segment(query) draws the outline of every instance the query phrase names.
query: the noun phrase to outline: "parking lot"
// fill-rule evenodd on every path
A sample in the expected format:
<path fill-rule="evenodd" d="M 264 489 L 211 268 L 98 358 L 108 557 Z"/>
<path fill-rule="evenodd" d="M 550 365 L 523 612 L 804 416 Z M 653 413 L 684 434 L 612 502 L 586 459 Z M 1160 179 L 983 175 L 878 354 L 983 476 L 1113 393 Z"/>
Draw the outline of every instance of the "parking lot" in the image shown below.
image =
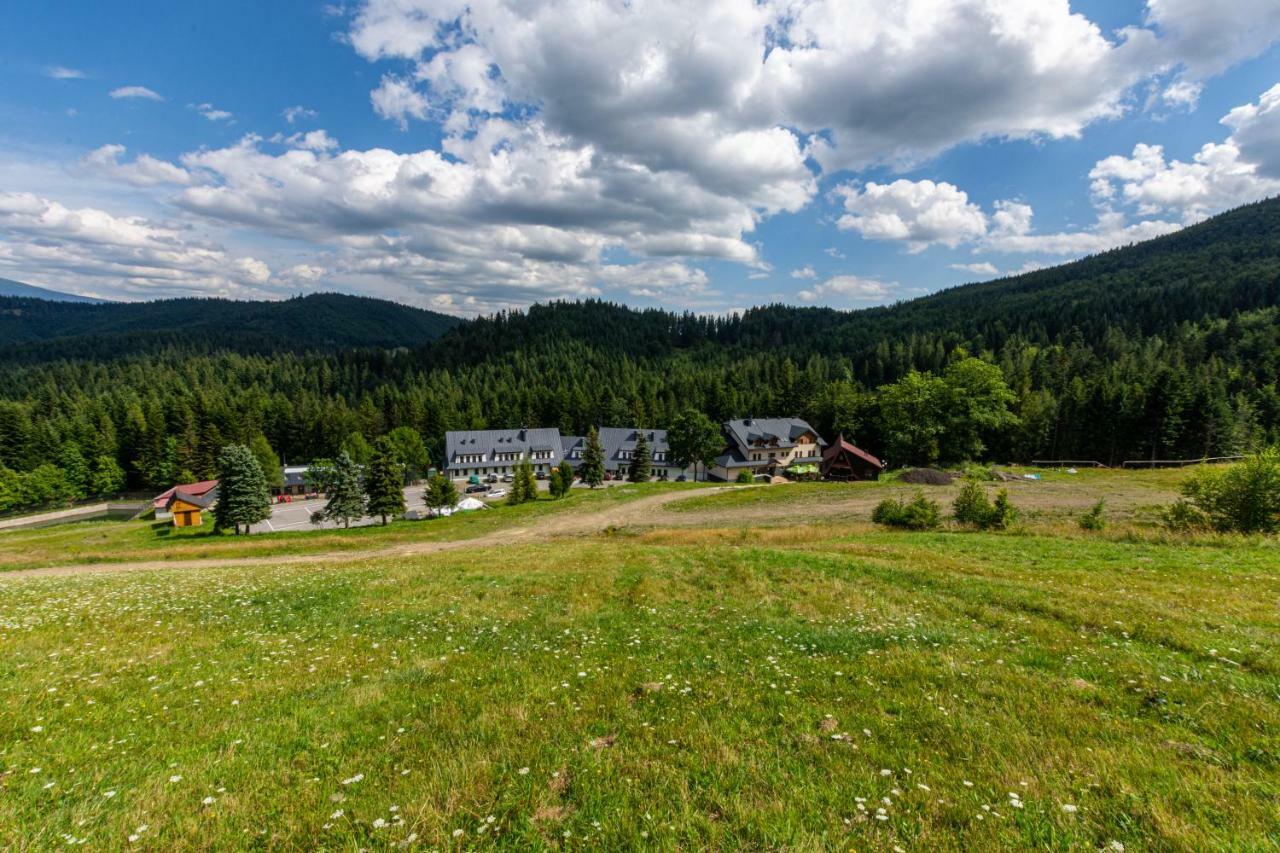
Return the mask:
<path fill-rule="evenodd" d="M 309 499 L 295 496 L 291 502 L 272 504 L 271 518 L 252 526 L 251 533 L 265 533 L 295 530 L 313 530 L 341 528 L 341 524 L 326 520 L 318 524 L 311 522 L 311 515 L 324 507 L 326 501 L 324 497 Z M 454 480 L 460 497 L 474 497 L 485 501 L 500 502 L 509 491 L 511 483 L 485 483 L 490 491 L 470 494 L 466 492 L 468 484 L 465 479 Z M 406 487 L 404 491 L 406 510 L 425 510 L 424 498 L 425 484 Z M 380 519 L 374 516 L 351 521 L 351 526 L 364 526 L 380 523 Z M 538 490 L 544 492 L 549 489 L 549 481 L 541 480 L 536 483 Z M 623 480 L 613 480 L 603 483 L 604 487 L 625 485 Z M 580 482 L 573 488 L 586 488 Z"/>
<path fill-rule="evenodd" d="M 313 513 L 323 508 L 326 502 L 324 498 L 306 500 L 296 496 L 291 503 L 273 503 L 271 518 L 253 526 L 250 532 L 257 533 L 279 532 L 291 530 L 330 529 L 341 527 L 341 524 L 330 521 L 314 524 L 310 520 Z M 405 487 L 405 502 L 408 509 L 424 510 L 424 485 Z M 380 523 L 380 519 L 367 517 L 356 521 L 352 521 L 351 526 L 360 526 Z"/>

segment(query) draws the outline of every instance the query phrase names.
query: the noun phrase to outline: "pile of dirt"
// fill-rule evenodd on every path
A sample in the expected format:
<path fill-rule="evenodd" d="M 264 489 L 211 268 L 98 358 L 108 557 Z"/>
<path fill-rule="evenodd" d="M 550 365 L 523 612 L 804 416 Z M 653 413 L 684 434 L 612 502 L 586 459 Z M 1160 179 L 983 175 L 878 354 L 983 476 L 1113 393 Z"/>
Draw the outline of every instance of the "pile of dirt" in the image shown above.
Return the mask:
<path fill-rule="evenodd" d="M 950 485 L 955 478 L 951 473 L 931 468 L 918 468 L 904 473 L 900 479 L 905 483 L 919 485 Z"/>

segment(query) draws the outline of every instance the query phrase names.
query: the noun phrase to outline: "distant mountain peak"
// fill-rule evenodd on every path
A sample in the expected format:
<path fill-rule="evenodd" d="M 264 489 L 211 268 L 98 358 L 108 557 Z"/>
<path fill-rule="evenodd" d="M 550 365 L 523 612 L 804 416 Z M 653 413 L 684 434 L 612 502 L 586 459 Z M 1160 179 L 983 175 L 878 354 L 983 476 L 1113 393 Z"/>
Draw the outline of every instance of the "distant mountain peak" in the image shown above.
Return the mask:
<path fill-rule="evenodd" d="M 107 304 L 108 300 L 56 291 L 8 279 L 0 278 L 0 297 L 12 297 L 33 298 L 59 302 L 67 302 L 97 304 Z"/>

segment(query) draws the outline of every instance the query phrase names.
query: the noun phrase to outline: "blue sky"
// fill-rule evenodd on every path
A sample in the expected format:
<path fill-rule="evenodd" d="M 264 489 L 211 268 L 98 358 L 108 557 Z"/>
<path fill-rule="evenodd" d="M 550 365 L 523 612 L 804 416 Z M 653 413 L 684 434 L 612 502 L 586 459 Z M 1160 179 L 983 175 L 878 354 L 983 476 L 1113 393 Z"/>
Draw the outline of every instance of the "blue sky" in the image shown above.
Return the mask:
<path fill-rule="evenodd" d="M 908 0 L 890 5 L 861 0 L 632 0 L 472 0 L 367 0 L 358 3 L 106 4 L 49 2 L 12 8 L 0 36 L 0 277 L 116 300 L 192 295 L 271 299 L 323 289 L 367 293 L 462 315 L 549 299 L 597 296 L 635 304 L 718 312 L 769 302 L 863 307 L 1065 260 L 1175 230 L 1229 207 L 1280 193 L 1280 3 L 1244 0 L 1225 6 L 1196 0 Z"/>

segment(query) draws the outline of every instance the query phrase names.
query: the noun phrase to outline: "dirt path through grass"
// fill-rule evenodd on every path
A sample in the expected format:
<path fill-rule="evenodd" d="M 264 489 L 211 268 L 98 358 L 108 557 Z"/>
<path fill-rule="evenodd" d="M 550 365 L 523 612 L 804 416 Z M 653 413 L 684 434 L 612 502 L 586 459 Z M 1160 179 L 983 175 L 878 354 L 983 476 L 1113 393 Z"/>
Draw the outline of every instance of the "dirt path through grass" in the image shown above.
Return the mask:
<path fill-rule="evenodd" d="M 494 547 L 526 543 L 555 537 L 586 534 L 651 519 L 654 512 L 670 502 L 691 497 L 689 492 L 677 491 L 649 496 L 602 509 L 581 513 L 565 513 L 541 519 L 536 523 L 501 529 L 470 539 L 414 542 L 386 547 L 270 557 L 215 557 L 195 559 L 159 559 L 119 562 L 77 563 L 16 570 L 0 574 L 0 581 L 20 578 L 166 569 L 221 568 L 270 564 L 277 565 L 318 564 L 337 562 L 347 563 L 374 557 L 406 557 L 460 549 Z M 722 489 L 709 489 L 698 494 L 708 494 Z"/>

